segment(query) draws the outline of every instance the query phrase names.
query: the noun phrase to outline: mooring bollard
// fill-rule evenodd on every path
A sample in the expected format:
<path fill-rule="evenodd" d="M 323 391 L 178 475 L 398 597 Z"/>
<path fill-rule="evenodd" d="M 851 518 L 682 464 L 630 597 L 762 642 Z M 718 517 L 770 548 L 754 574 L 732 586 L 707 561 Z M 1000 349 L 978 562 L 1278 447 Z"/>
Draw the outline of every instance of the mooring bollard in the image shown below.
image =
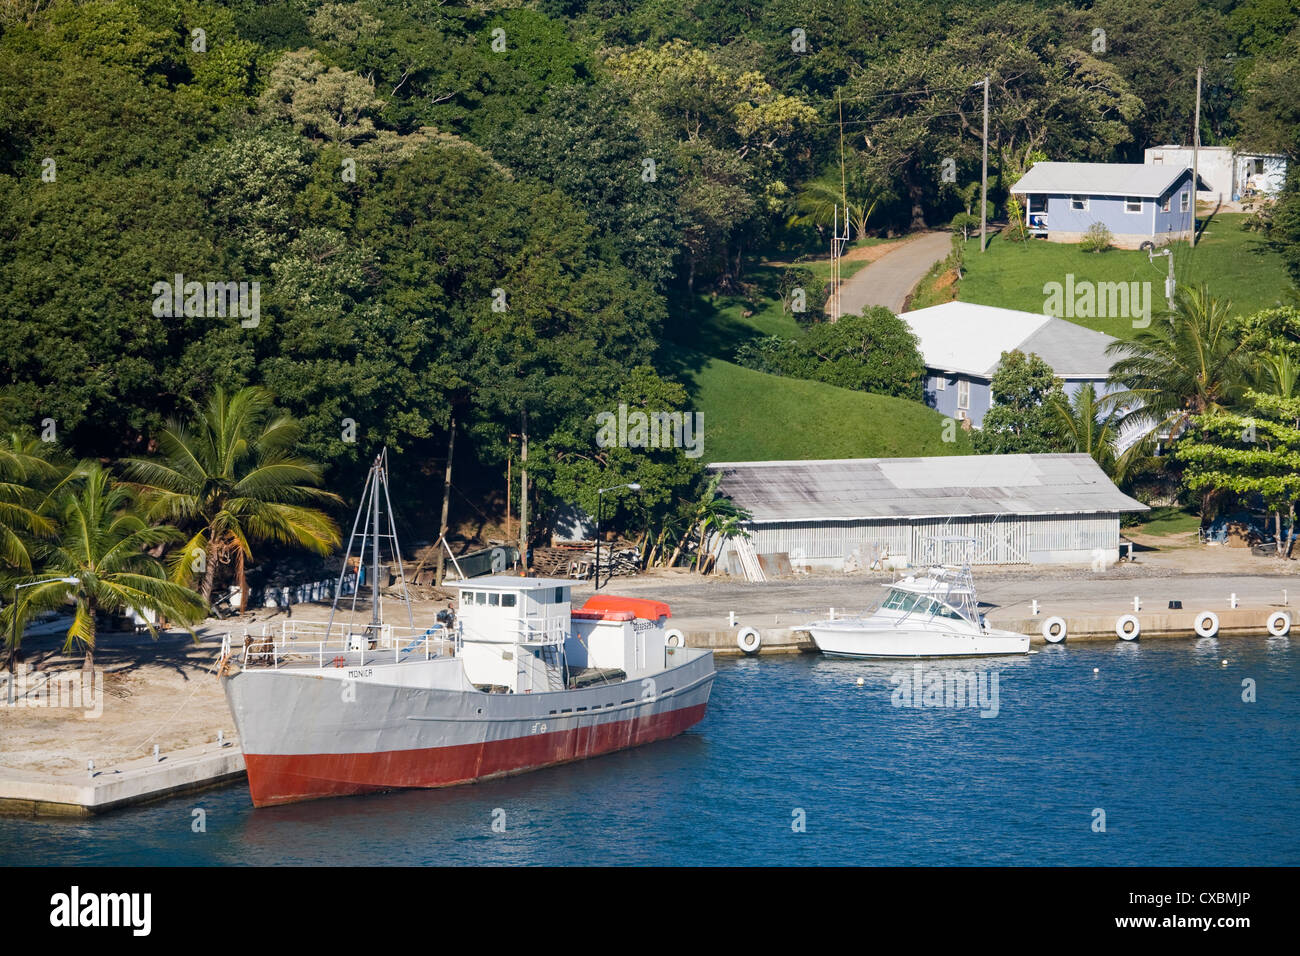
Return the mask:
<path fill-rule="evenodd" d="M 829 619 L 834 621 L 835 615 L 835 611 L 834 607 L 829 607 Z"/>
<path fill-rule="evenodd" d="M 736 622 L 736 616 L 734 610 L 729 613 L 729 627 L 734 627 Z"/>
<path fill-rule="evenodd" d="M 1238 603 L 1236 592 L 1230 594 L 1229 602 L 1230 608 L 1237 609 Z"/>
<path fill-rule="evenodd" d="M 1034 598 L 1031 602 L 1031 616 L 1037 616 L 1039 613 L 1039 602 Z"/>
<path fill-rule="evenodd" d="M 155 744 L 153 747 L 153 756 L 156 762 L 159 762 L 161 759 L 159 751 L 159 745 Z"/>
<path fill-rule="evenodd" d="M 1135 595 L 1133 599 L 1133 603 L 1134 613 L 1140 612 L 1140 600 L 1139 596 Z"/>
<path fill-rule="evenodd" d="M 220 730 L 218 733 L 217 740 L 218 745 L 223 747 L 225 746 L 224 735 L 224 731 Z"/>
<path fill-rule="evenodd" d="M 93 777 L 95 772 L 95 765 L 93 759 L 88 759 L 88 775 Z"/>

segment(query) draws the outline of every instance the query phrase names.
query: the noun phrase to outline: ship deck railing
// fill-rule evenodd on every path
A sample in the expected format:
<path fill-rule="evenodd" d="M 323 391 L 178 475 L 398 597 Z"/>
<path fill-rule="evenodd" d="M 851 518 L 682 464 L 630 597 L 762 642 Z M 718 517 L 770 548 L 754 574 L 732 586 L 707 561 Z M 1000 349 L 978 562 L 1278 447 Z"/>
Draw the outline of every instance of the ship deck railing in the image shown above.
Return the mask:
<path fill-rule="evenodd" d="M 385 625 L 358 629 L 347 626 L 328 628 L 323 624 L 308 622 L 283 622 L 279 634 L 265 633 L 261 637 L 244 633 L 241 645 L 233 644 L 230 633 L 223 637 L 222 656 L 235 656 L 244 669 L 278 669 L 286 667 L 338 667 L 398 663 L 455 657 L 457 642 L 454 632 L 441 623 L 425 629 Z"/>

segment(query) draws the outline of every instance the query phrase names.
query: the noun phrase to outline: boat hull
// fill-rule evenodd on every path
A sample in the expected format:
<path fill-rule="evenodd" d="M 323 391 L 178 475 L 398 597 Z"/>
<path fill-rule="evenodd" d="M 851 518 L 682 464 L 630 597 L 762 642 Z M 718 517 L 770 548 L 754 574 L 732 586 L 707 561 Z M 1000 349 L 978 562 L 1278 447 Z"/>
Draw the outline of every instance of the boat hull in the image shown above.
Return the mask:
<path fill-rule="evenodd" d="M 1028 653 L 1030 640 L 1028 636 L 1005 632 L 970 634 L 939 629 L 903 628 L 813 624 L 808 627 L 813 640 L 821 652 L 829 656 L 856 658 L 901 658 L 993 656 Z"/>
<path fill-rule="evenodd" d="M 225 688 L 243 747 L 252 802 L 259 807 L 397 789 L 447 787 L 535 770 L 646 744 L 680 734 L 704 718 L 714 675 L 711 653 L 675 647 L 669 658 L 682 663 L 646 677 L 570 690 L 531 694 L 489 694 L 470 689 L 403 686 L 383 667 L 368 668 L 365 678 L 347 679 L 349 671 L 274 669 L 242 671 L 225 679 Z M 459 661 L 440 662 L 457 672 Z"/>

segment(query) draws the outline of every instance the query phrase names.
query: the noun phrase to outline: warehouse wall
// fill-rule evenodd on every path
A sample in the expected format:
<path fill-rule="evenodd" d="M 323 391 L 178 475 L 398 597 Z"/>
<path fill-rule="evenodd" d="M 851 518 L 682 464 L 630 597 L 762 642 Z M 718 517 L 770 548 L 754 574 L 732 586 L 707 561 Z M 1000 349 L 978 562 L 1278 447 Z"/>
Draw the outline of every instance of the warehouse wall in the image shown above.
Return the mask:
<path fill-rule="evenodd" d="M 1099 558 L 1111 563 L 1118 558 L 1119 514 L 1093 515 L 1065 515 L 951 519 L 884 519 L 849 521 L 779 522 L 756 523 L 750 526 L 752 546 L 758 554 L 787 553 L 796 566 L 801 561 L 816 569 L 841 570 L 847 557 L 857 551 L 864 566 L 886 547 L 890 556 L 905 556 L 912 565 L 927 561 L 927 538 L 946 536 L 974 537 L 977 543 L 972 564 L 1090 564 Z M 959 561 L 963 556 L 953 551 L 935 556 L 940 560 Z M 719 558 L 719 568 L 728 568 L 729 544 Z"/>

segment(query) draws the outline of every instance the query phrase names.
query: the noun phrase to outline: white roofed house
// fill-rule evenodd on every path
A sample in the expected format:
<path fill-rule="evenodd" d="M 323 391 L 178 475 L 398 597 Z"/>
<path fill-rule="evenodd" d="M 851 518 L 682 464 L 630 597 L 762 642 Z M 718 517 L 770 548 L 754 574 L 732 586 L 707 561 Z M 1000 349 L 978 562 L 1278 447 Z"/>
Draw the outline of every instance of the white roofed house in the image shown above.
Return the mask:
<path fill-rule="evenodd" d="M 947 417 L 969 421 L 978 428 L 992 404 L 991 383 L 1003 353 L 1015 350 L 1039 355 L 1063 382 L 1064 392 L 1072 397 L 1084 383 L 1092 383 L 1099 395 L 1115 390 L 1106 383 L 1113 359 L 1105 351 L 1115 338 L 1053 316 L 961 302 L 950 302 L 900 315 L 916 335 L 926 369 L 924 392 L 925 402 Z"/>
<path fill-rule="evenodd" d="M 1283 189 L 1288 162 L 1284 155 L 1238 151 L 1226 146 L 1202 146 L 1196 152 L 1195 160 L 1201 184 L 1197 191 L 1198 199 L 1205 202 L 1235 202 L 1254 194 L 1275 197 Z M 1186 168 L 1193 166 L 1194 152 L 1191 146 L 1163 145 L 1145 149 L 1144 158 L 1146 165 Z"/>
<path fill-rule="evenodd" d="M 1158 246 L 1179 240 L 1190 240 L 1196 222 L 1189 165 L 1038 162 L 1009 191 L 1021 197 L 1030 234 L 1056 242 L 1078 243 L 1095 223 L 1102 223 L 1111 233 L 1113 246 L 1138 249 L 1146 241 Z M 1201 189 L 1209 189 L 1201 176 Z"/>
<path fill-rule="evenodd" d="M 1092 458 L 1085 454 L 1019 454 L 897 459 L 862 459 L 715 463 L 708 468 L 723 474 L 718 490 L 750 513 L 748 542 L 759 555 L 787 553 L 793 566 L 839 570 L 850 564 L 868 568 L 883 552 L 913 564 L 926 560 L 928 543 L 941 538 L 974 538 L 973 564 L 1044 564 L 1113 562 L 1118 556 L 1120 515 L 1148 508 L 1118 490 Z M 732 566 L 729 541 L 718 556 L 719 569 Z"/>

